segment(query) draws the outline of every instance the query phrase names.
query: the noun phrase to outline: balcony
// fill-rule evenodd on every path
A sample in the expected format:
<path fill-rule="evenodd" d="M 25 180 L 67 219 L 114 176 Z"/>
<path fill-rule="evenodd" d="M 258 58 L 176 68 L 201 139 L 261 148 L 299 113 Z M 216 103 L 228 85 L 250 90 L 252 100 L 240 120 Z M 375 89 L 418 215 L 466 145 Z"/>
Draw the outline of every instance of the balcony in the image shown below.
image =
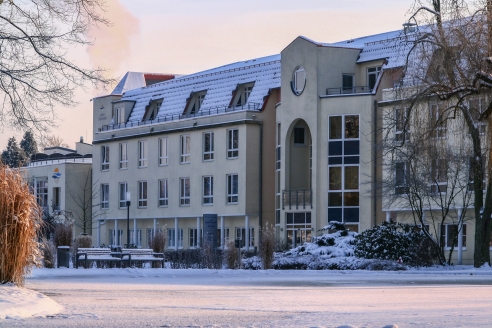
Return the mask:
<path fill-rule="evenodd" d="M 288 209 L 292 209 L 293 206 L 295 209 L 299 209 L 300 206 L 303 210 L 307 206 L 312 209 L 312 189 L 297 189 L 295 190 L 283 190 L 282 197 L 282 209 L 285 209 L 286 206 Z"/>
<path fill-rule="evenodd" d="M 339 95 L 358 94 L 371 93 L 372 89 L 368 86 L 355 86 L 353 87 L 347 87 L 331 88 L 327 88 L 326 91 L 326 95 Z"/>

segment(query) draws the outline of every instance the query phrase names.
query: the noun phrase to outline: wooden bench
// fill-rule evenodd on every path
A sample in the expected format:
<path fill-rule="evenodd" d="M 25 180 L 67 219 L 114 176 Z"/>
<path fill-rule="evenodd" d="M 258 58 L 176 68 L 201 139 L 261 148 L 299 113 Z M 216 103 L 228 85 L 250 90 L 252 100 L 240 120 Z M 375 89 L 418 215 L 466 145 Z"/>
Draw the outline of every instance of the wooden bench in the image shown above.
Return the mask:
<path fill-rule="evenodd" d="M 112 252 L 110 248 L 79 248 L 76 254 L 75 266 L 77 269 L 80 263 L 84 263 L 84 268 L 87 268 L 89 263 L 92 261 L 101 262 L 107 262 L 111 265 L 113 263 L 119 267 L 121 264 L 123 255 L 126 255 L 122 252 Z"/>
<path fill-rule="evenodd" d="M 122 249 L 122 261 L 128 261 L 128 265 L 132 266 L 132 260 L 135 265 L 138 262 L 143 263 L 147 262 L 152 263 L 160 262 L 163 269 L 164 267 L 164 253 L 156 253 L 151 249 Z"/>

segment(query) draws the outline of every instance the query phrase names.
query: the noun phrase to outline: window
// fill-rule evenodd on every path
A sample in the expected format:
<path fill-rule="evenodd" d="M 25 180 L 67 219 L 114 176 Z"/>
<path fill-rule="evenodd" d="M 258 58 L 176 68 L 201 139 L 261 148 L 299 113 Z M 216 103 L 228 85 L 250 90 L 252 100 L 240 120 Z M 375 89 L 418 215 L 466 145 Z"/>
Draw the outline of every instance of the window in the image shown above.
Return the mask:
<path fill-rule="evenodd" d="M 203 204 L 206 205 L 212 205 L 213 203 L 213 176 L 204 176 L 203 179 Z"/>
<path fill-rule="evenodd" d="M 447 122 L 445 116 L 445 104 L 438 104 L 440 105 L 434 104 L 430 104 L 430 117 L 431 129 L 433 129 L 433 137 L 437 139 L 440 138 L 446 138 L 447 130 Z"/>
<path fill-rule="evenodd" d="M 381 71 L 381 66 L 377 66 L 379 67 L 374 67 L 368 68 L 367 73 L 367 80 L 370 90 L 373 90 L 376 84 L 377 80 L 378 77 Z"/>
<path fill-rule="evenodd" d="M 176 247 L 176 236 L 175 231 L 177 231 L 173 228 L 169 229 L 168 230 L 168 247 Z M 178 229 L 178 245 L 177 243 L 178 248 L 182 248 L 183 246 L 183 229 Z"/>
<path fill-rule="evenodd" d="M 205 91 L 193 92 L 191 93 L 188 104 L 183 113 L 183 114 L 188 115 L 193 115 L 197 113 L 200 110 L 205 98 L 206 94 L 206 89 Z"/>
<path fill-rule="evenodd" d="M 431 180 L 432 178 L 431 185 L 431 193 L 445 193 L 447 188 L 447 159 L 434 159 L 431 163 Z"/>
<path fill-rule="evenodd" d="M 168 165 L 168 138 L 159 138 L 159 143 L 158 141 L 159 147 L 159 165 Z"/>
<path fill-rule="evenodd" d="M 312 230 L 311 229 L 311 212 L 302 212 L 300 213 L 286 213 L 286 221 L 287 241 L 289 245 L 293 245 L 295 241 L 295 245 L 301 245 L 305 242 L 310 242 Z"/>
<path fill-rule="evenodd" d="M 135 237 L 135 233 L 134 229 L 130 229 L 130 243 L 133 243 L 135 246 L 140 247 L 142 246 L 142 231 L 141 229 L 137 229 L 136 240 Z"/>
<path fill-rule="evenodd" d="M 102 146 L 101 149 L 101 170 L 106 171 L 104 170 L 109 170 L 109 146 Z"/>
<path fill-rule="evenodd" d="M 228 139 L 227 144 L 227 158 L 237 158 L 238 156 L 238 146 L 239 148 L 238 140 L 239 130 L 237 129 L 230 129 L 232 130 L 227 130 Z"/>
<path fill-rule="evenodd" d="M 101 184 L 101 203 L 100 208 L 103 209 L 109 209 L 109 184 Z"/>
<path fill-rule="evenodd" d="M 301 95 L 305 88 L 306 84 L 306 74 L 305 69 L 301 66 L 299 66 L 295 68 L 292 78 L 291 83 L 291 88 L 294 94 L 297 96 Z"/>
<path fill-rule="evenodd" d="M 234 230 L 236 230 L 236 239 L 242 240 L 246 241 L 246 229 L 244 228 L 238 227 Z M 249 230 L 249 247 L 254 247 L 254 228 L 250 227 Z M 244 244 L 245 248 L 247 245 L 247 244 L 245 241 Z"/>
<path fill-rule="evenodd" d="M 143 121 L 152 121 L 155 119 L 156 119 L 158 112 L 162 104 L 162 99 L 155 99 L 157 100 L 152 100 L 146 109 L 146 114 L 145 112 Z"/>
<path fill-rule="evenodd" d="M 125 124 L 126 119 L 125 118 L 125 107 L 123 106 L 124 107 L 119 107 L 115 108 L 114 113 L 115 114 L 114 119 L 114 124 L 118 124 L 117 125 L 121 124 Z"/>
<path fill-rule="evenodd" d="M 159 180 L 159 206 L 168 206 L 168 180 L 166 179 L 161 179 L 163 180 Z"/>
<path fill-rule="evenodd" d="M 120 183 L 119 186 L 119 207 L 121 208 L 125 208 L 127 207 L 126 200 L 126 194 L 128 190 L 127 185 L 127 183 Z"/>
<path fill-rule="evenodd" d="M 478 163 L 475 159 L 474 157 L 470 157 L 469 160 L 469 176 L 468 191 L 473 193 L 474 189 L 474 170 Z M 486 164 L 485 157 L 481 157 L 482 163 L 481 174 L 482 172 L 482 187 L 484 191 L 486 189 L 485 172 L 485 166 Z"/>
<path fill-rule="evenodd" d="M 190 178 L 180 178 L 180 206 L 189 206 L 190 204 Z"/>
<path fill-rule="evenodd" d="M 127 145 L 127 143 L 120 143 L 119 146 L 119 168 L 122 169 L 127 169 L 128 167 Z"/>
<path fill-rule="evenodd" d="M 138 166 L 141 167 L 147 167 L 148 163 L 148 144 L 147 140 L 140 140 L 138 146 L 139 144 L 139 155 Z"/>
<path fill-rule="evenodd" d="M 254 83 L 249 83 L 247 84 L 243 84 L 239 86 L 238 86 L 235 99 L 236 99 L 235 105 L 238 107 L 245 106 L 247 103 L 249 97 L 253 89 Z"/>
<path fill-rule="evenodd" d="M 470 99 L 469 102 L 469 107 L 472 118 L 474 122 L 478 129 L 480 135 L 484 135 L 486 130 L 486 127 L 487 123 L 483 121 L 479 121 L 480 116 L 482 112 L 484 104 L 483 105 L 484 99 L 480 98 L 476 98 L 474 99 Z"/>
<path fill-rule="evenodd" d="M 200 239 L 197 232 L 199 230 L 191 228 L 189 230 L 189 247 L 192 248 L 198 248 L 200 245 Z M 203 238 L 203 231 L 204 230 L 200 229 L 200 237 Z"/>
<path fill-rule="evenodd" d="M 206 161 L 210 161 L 214 159 L 214 133 L 212 132 L 205 132 L 203 135 L 203 160 Z"/>
<path fill-rule="evenodd" d="M 443 244 L 445 248 L 458 247 L 459 226 L 455 224 L 446 224 L 441 226 L 441 236 L 442 244 Z M 462 246 L 466 248 L 466 224 L 463 224 L 462 227 L 463 234 L 462 242 Z"/>
<path fill-rule="evenodd" d="M 224 231 L 224 243 L 227 244 L 229 240 L 229 228 L 225 228 Z M 217 246 L 220 247 L 222 246 L 221 241 L 221 230 L 222 229 L 218 228 L 217 237 L 218 235 L 218 241 Z"/>
<path fill-rule="evenodd" d="M 110 245 L 117 246 L 121 246 L 122 244 L 123 231 L 122 229 L 118 229 L 117 231 L 113 229 L 109 229 L 110 241 Z"/>
<path fill-rule="evenodd" d="M 350 74 L 343 74 L 342 77 L 342 81 L 343 93 L 353 93 L 354 85 L 354 75 Z"/>
<path fill-rule="evenodd" d="M 227 203 L 231 204 L 232 203 L 238 203 L 238 175 L 236 174 L 229 174 L 231 175 L 227 175 Z"/>
<path fill-rule="evenodd" d="M 305 129 L 302 127 L 295 127 L 294 130 L 294 144 L 297 145 L 304 145 L 305 143 Z"/>
<path fill-rule="evenodd" d="M 181 147 L 180 154 L 180 163 L 183 164 L 190 163 L 191 142 L 190 136 L 188 135 L 181 135 L 180 140 L 181 138 L 180 145 L 180 149 Z"/>
<path fill-rule="evenodd" d="M 141 208 L 147 207 L 147 181 L 139 181 L 138 184 L 138 207 Z"/>
<path fill-rule="evenodd" d="M 395 108 L 395 141 L 400 142 L 409 140 L 410 134 L 408 131 L 408 122 L 407 122 L 409 115 L 409 110 L 408 108 L 402 109 L 404 108 Z"/>
<path fill-rule="evenodd" d="M 395 194 L 400 195 L 404 194 L 408 194 L 409 190 L 410 174 L 410 163 L 408 162 L 397 162 L 396 164 L 395 179 Z"/>
<path fill-rule="evenodd" d="M 61 193 L 61 188 L 59 187 L 54 187 L 53 190 L 53 202 L 52 200 L 53 211 L 60 211 Z"/>
<path fill-rule="evenodd" d="M 48 203 L 48 183 L 47 179 L 42 179 L 44 180 L 37 180 L 36 183 L 36 190 L 37 202 L 40 207 L 46 208 L 49 206 Z"/>
<path fill-rule="evenodd" d="M 337 221 L 347 223 L 359 223 L 359 172 L 360 150 L 359 131 L 359 115 L 343 115 L 341 116 L 330 116 L 328 125 L 329 129 L 328 156 L 328 178 L 329 182 L 328 203 L 328 221 Z"/>

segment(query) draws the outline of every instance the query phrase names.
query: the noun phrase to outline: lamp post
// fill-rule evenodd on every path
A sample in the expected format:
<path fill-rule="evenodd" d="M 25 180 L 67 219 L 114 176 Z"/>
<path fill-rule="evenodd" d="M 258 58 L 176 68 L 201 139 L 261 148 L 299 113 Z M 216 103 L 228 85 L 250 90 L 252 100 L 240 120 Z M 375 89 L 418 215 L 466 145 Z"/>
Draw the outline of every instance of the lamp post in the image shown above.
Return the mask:
<path fill-rule="evenodd" d="M 130 245 L 130 237 L 129 212 L 131 201 L 130 203 L 131 196 L 130 192 L 127 191 L 126 194 L 126 198 L 127 216 L 127 249 Z"/>

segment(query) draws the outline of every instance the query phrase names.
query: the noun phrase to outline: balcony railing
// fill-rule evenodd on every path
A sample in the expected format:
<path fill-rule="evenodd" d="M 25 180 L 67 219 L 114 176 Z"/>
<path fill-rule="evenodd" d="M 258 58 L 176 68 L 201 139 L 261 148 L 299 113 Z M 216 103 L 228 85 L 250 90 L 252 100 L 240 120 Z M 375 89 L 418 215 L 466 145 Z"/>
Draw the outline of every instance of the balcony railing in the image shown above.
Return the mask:
<path fill-rule="evenodd" d="M 282 201 L 282 209 L 286 209 L 284 208 L 287 207 L 291 210 L 294 205 L 297 210 L 301 206 L 303 210 L 307 206 L 312 209 L 312 189 L 297 189 L 295 190 L 283 190 Z"/>
<path fill-rule="evenodd" d="M 335 95 L 354 94 L 371 93 L 372 89 L 368 86 L 355 86 L 353 87 L 349 87 L 331 88 L 327 88 L 326 91 L 326 95 Z"/>
<path fill-rule="evenodd" d="M 225 113 L 249 110 L 258 111 L 261 109 L 261 104 L 259 103 L 250 102 L 242 106 L 226 106 L 209 108 L 201 109 L 196 113 L 192 114 L 182 114 L 178 113 L 161 115 L 153 120 L 137 120 L 129 121 L 125 123 L 105 125 L 102 126 L 101 131 L 107 131 L 125 128 L 142 126 L 159 123 L 169 122 L 174 121 L 178 121 L 183 119 L 196 118 L 200 117 L 220 114 Z"/>

